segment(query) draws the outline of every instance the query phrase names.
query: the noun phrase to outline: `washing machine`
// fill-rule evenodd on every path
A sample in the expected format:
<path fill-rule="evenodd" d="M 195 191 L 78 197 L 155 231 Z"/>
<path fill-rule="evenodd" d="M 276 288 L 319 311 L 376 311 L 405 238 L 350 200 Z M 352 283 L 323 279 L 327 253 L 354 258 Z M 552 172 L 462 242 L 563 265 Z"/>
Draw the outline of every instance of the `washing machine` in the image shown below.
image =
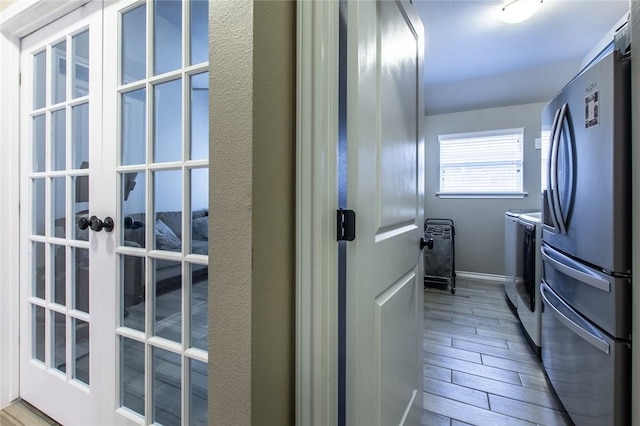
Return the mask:
<path fill-rule="evenodd" d="M 542 277 L 541 239 L 541 213 L 526 213 L 518 216 L 518 239 L 522 246 L 518 249 L 521 261 L 519 268 L 522 274 L 515 281 L 515 287 L 517 298 L 517 313 L 528 340 L 536 354 L 540 357 L 541 335 L 541 313 L 542 305 L 540 295 L 540 284 Z"/>

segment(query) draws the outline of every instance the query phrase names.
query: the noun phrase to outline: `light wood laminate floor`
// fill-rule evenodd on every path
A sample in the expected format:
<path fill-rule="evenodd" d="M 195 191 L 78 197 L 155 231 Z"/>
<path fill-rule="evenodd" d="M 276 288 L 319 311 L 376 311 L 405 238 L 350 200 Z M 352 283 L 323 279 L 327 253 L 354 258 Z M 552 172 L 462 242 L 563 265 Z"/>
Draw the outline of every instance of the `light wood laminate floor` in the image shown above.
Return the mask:
<path fill-rule="evenodd" d="M 439 289 L 425 289 L 424 300 L 424 360 L 423 367 L 424 409 L 422 425 L 433 426 L 488 425 L 492 426 L 541 425 L 573 425 L 546 378 L 540 360 L 536 357 L 525 339 L 516 315 L 507 306 L 503 284 L 484 281 L 466 280 L 457 278 L 455 294 Z"/>

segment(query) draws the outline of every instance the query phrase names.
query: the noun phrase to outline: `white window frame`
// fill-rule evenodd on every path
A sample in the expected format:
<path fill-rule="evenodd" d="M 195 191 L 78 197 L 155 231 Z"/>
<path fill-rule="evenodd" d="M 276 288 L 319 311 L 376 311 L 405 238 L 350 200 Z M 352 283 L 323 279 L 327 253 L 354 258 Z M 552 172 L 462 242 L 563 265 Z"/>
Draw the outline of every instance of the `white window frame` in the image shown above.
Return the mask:
<path fill-rule="evenodd" d="M 438 141 L 440 146 L 439 155 L 439 191 L 435 194 L 440 198 L 523 198 L 528 195 L 524 190 L 524 128 L 514 128 L 462 133 L 438 135 Z M 521 146 L 520 157 L 520 168 L 521 190 L 495 190 L 467 191 L 463 190 L 457 191 L 442 191 L 442 175 L 443 171 L 442 160 L 442 148 L 443 142 L 458 141 L 462 144 L 464 139 L 485 138 L 488 140 L 493 137 L 507 136 L 505 135 L 520 135 Z"/>

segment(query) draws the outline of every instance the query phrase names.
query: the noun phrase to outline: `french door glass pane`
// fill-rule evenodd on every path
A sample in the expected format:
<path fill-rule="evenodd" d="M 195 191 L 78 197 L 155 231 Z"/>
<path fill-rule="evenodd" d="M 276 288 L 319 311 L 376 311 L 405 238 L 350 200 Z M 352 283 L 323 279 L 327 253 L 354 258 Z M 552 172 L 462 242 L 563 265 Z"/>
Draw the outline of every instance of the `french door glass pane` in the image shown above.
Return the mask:
<path fill-rule="evenodd" d="M 154 0 L 154 35 L 153 40 L 154 52 L 154 75 L 156 75 L 175 70 L 181 67 L 182 63 L 182 2 L 174 0 Z"/>
<path fill-rule="evenodd" d="M 32 318 L 33 329 L 32 336 L 32 358 L 40 361 L 44 363 L 45 361 L 45 308 L 37 305 L 32 305 L 33 309 Z"/>
<path fill-rule="evenodd" d="M 209 73 L 206 72 L 190 76 L 190 88 L 191 92 L 190 101 L 190 158 L 194 160 L 201 159 L 208 159 L 209 151 L 209 116 L 208 112 L 209 80 Z"/>
<path fill-rule="evenodd" d="M 59 245 L 51 245 L 51 254 L 53 261 L 52 267 L 53 297 L 52 296 L 54 302 L 61 305 L 66 305 L 66 253 L 65 246 Z"/>
<path fill-rule="evenodd" d="M 154 209 L 156 216 L 154 237 L 156 250 L 181 251 L 182 241 L 182 171 L 177 170 L 154 172 Z"/>
<path fill-rule="evenodd" d="M 84 96 L 88 95 L 89 77 L 89 31 L 85 31 L 73 37 L 72 41 L 73 47 L 73 73 L 72 77 L 73 81 L 73 98 Z"/>
<path fill-rule="evenodd" d="M 122 95 L 122 133 L 121 137 L 122 143 L 122 165 L 144 164 L 146 157 L 145 153 L 146 141 L 146 89 L 139 89 L 134 91 L 128 92 Z"/>
<path fill-rule="evenodd" d="M 32 152 L 33 150 L 33 172 L 41 172 L 45 171 L 46 163 L 46 158 L 45 156 L 46 152 L 45 148 L 46 138 L 46 118 L 44 114 L 33 117 Z"/>
<path fill-rule="evenodd" d="M 191 214 L 191 228 L 192 232 L 191 241 L 191 253 L 208 255 L 208 229 L 209 225 L 208 208 L 209 178 L 208 168 L 197 168 L 190 171 L 191 196 L 190 203 L 192 211 Z"/>
<path fill-rule="evenodd" d="M 120 375 L 120 393 L 121 405 L 144 417 L 145 410 L 144 408 L 145 394 L 145 344 L 129 338 L 120 337 L 120 361 L 121 368 Z"/>
<path fill-rule="evenodd" d="M 74 275 L 72 281 L 75 287 L 74 308 L 85 313 L 89 313 L 89 299 L 90 295 L 89 278 L 89 269 L 90 263 L 89 250 L 81 248 L 72 248 L 73 258 L 73 271 Z"/>
<path fill-rule="evenodd" d="M 153 421 L 166 426 L 181 424 L 181 356 L 169 351 L 155 347 L 153 347 Z"/>
<path fill-rule="evenodd" d="M 131 172 L 121 174 L 121 201 L 123 222 L 122 243 L 125 246 L 141 248 L 146 247 L 146 240 L 145 236 L 146 226 L 146 176 L 145 172 Z"/>
<path fill-rule="evenodd" d="M 73 345 L 74 357 L 75 360 L 73 378 L 87 385 L 90 385 L 90 374 L 89 363 L 90 347 L 89 342 L 90 334 L 89 323 L 78 319 L 73 319 L 72 328 L 74 335 Z"/>
<path fill-rule="evenodd" d="M 52 350 L 53 354 L 53 363 L 52 367 L 62 372 L 66 372 L 66 315 L 57 312 L 53 312 L 53 321 L 52 338 L 53 346 Z"/>
<path fill-rule="evenodd" d="M 66 44 L 66 40 L 52 47 L 52 104 L 57 104 L 66 100 L 66 50 L 67 52 Z"/>
<path fill-rule="evenodd" d="M 121 76 L 123 84 L 134 82 L 146 77 L 146 5 L 142 5 L 122 14 L 122 65 Z"/>
<path fill-rule="evenodd" d="M 189 367 L 190 377 L 190 383 L 191 387 L 190 392 L 190 424 L 196 426 L 205 426 L 208 424 L 207 417 L 208 385 L 208 375 L 207 364 L 197 360 L 191 359 Z"/>
<path fill-rule="evenodd" d="M 154 334 L 159 337 L 162 337 L 180 343 L 182 326 L 181 315 L 182 298 L 181 285 L 182 281 L 181 266 L 181 262 L 177 262 L 160 259 L 155 259 L 155 311 Z"/>
<path fill-rule="evenodd" d="M 36 179 L 33 179 L 33 202 L 32 206 L 33 212 L 33 234 L 43 236 L 45 233 L 45 190 L 46 182 L 44 178 L 40 178 Z"/>
<path fill-rule="evenodd" d="M 144 332 L 145 328 L 145 258 L 136 256 L 122 255 L 120 257 L 122 276 L 122 287 L 123 291 L 121 304 L 122 308 L 121 317 L 123 326 Z"/>
<path fill-rule="evenodd" d="M 180 161 L 182 158 L 182 128 L 181 124 L 182 106 L 182 91 L 181 78 L 154 86 L 154 133 L 153 137 L 154 143 L 154 162 L 159 162 Z"/>
<path fill-rule="evenodd" d="M 89 219 L 89 175 L 80 175 L 78 176 L 72 176 L 71 180 L 72 184 L 72 195 L 74 196 L 73 209 L 73 221 L 76 222 L 71 224 L 72 234 L 72 238 L 77 240 L 88 241 L 89 237 L 89 229 L 82 230 L 77 225 L 77 221 L 82 217 Z"/>
<path fill-rule="evenodd" d="M 58 171 L 66 169 L 66 110 L 63 109 L 53 112 L 51 117 L 52 123 L 52 132 L 51 136 L 52 144 L 52 170 Z"/>
<path fill-rule="evenodd" d="M 32 295 L 43 300 L 45 297 L 45 279 L 47 268 L 46 270 L 45 255 L 45 243 L 39 242 L 32 242 L 32 276 L 33 290 Z"/>
<path fill-rule="evenodd" d="M 72 168 L 77 169 L 86 169 L 89 165 L 89 109 L 89 103 L 85 103 L 72 107 L 72 158 Z"/>
<path fill-rule="evenodd" d="M 65 238 L 66 234 L 66 177 L 56 177 L 52 179 L 52 213 L 53 211 L 52 219 L 53 219 L 52 223 L 53 235 L 58 238 Z"/>
<path fill-rule="evenodd" d="M 190 7 L 191 28 L 190 29 L 190 64 L 196 64 L 208 61 L 208 0 L 192 0 Z"/>
<path fill-rule="evenodd" d="M 190 332 L 191 338 L 191 344 L 190 346 L 204 351 L 208 351 L 208 270 L 207 265 L 190 264 L 191 276 L 191 290 L 190 294 L 191 298 L 190 304 L 191 320 L 191 328 Z"/>
<path fill-rule="evenodd" d="M 33 109 L 39 109 L 45 107 L 46 97 L 46 50 L 34 55 L 34 71 L 33 94 Z"/>

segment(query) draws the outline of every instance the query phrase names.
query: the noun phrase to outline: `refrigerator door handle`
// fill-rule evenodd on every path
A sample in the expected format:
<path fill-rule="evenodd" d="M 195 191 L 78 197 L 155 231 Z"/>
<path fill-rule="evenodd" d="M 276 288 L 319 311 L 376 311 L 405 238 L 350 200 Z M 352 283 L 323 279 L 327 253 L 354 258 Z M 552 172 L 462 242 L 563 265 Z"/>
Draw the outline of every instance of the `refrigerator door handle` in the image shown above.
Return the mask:
<path fill-rule="evenodd" d="M 552 185 L 552 178 L 554 166 L 554 162 L 553 155 L 556 138 L 555 136 L 558 131 L 558 121 L 560 114 L 560 109 L 557 109 L 556 111 L 551 129 L 550 139 L 551 143 L 549 147 L 550 152 L 548 156 L 547 165 L 547 199 L 549 211 L 555 231 L 559 233 L 560 229 L 554 208 L 554 204 L 552 200 L 555 190 Z"/>
<path fill-rule="evenodd" d="M 593 346 L 606 354 L 610 354 L 610 345 L 605 341 L 587 330 L 562 313 L 556 306 L 549 301 L 547 294 L 550 290 L 545 281 L 542 281 L 540 285 L 540 294 L 543 302 L 550 310 L 557 319 L 565 326 L 574 333 Z"/>
<path fill-rule="evenodd" d="M 557 124 L 557 127 L 554 134 L 554 139 L 552 147 L 552 166 L 553 168 L 551 178 L 551 185 L 554 189 L 552 193 L 553 203 L 553 212 L 555 216 L 555 222 L 557 222 L 558 226 L 557 228 L 561 234 L 566 234 L 566 227 L 564 222 L 564 218 L 562 214 L 560 199 L 558 184 L 558 155 L 560 140 L 568 106 L 565 102 L 561 108 Z"/>
<path fill-rule="evenodd" d="M 582 268 L 578 263 L 567 257 L 560 255 L 563 259 L 561 261 L 554 258 L 548 253 L 548 249 L 542 246 L 541 251 L 543 261 L 549 262 L 554 268 L 565 275 L 575 279 L 583 283 L 608 293 L 610 292 L 610 283 L 606 280 L 594 275 L 588 271 L 582 271 L 577 268 Z M 575 267 L 568 266 L 572 263 Z"/>

